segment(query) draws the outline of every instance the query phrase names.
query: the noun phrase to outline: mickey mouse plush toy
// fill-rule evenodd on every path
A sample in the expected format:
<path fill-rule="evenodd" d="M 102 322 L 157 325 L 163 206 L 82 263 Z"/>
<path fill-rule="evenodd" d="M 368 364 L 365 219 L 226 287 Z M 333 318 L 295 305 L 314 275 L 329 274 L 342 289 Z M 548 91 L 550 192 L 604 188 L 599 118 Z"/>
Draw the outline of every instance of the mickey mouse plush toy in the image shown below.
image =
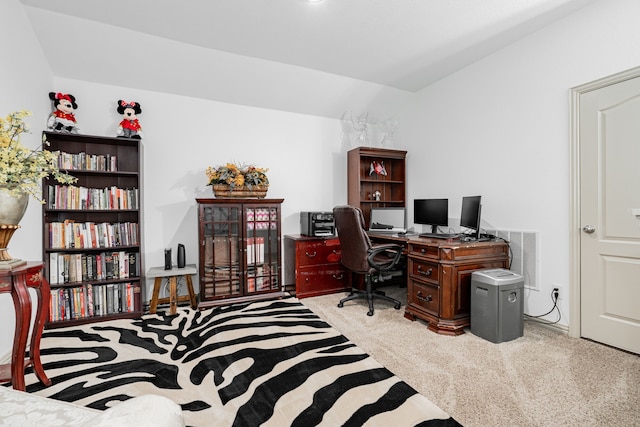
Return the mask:
<path fill-rule="evenodd" d="M 123 120 L 119 123 L 117 135 L 120 137 L 132 138 L 137 139 L 142 139 L 143 135 L 141 126 L 136 116 L 142 112 L 140 104 L 136 102 L 129 102 L 122 100 L 118 100 L 117 112 L 123 115 Z"/>
<path fill-rule="evenodd" d="M 74 112 L 77 107 L 74 95 L 68 94 L 50 92 L 49 97 L 53 102 L 54 111 L 50 115 L 47 122 L 47 126 L 48 130 L 52 131 L 68 133 L 78 133 L 78 128 Z"/>

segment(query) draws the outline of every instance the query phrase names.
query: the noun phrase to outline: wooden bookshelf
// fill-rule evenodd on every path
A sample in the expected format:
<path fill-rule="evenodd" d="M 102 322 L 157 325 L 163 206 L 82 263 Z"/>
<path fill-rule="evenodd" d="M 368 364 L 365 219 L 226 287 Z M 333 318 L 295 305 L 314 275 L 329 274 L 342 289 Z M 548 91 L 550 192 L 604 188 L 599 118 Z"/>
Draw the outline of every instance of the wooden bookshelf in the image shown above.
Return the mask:
<path fill-rule="evenodd" d="M 51 308 L 47 327 L 51 328 L 113 319 L 139 317 L 142 313 L 141 297 L 144 285 L 141 219 L 141 172 L 142 156 L 140 140 L 51 132 L 44 132 L 51 151 L 59 151 L 59 167 L 79 179 L 75 184 L 61 185 L 51 179 L 43 180 L 43 252 L 44 274 L 51 286 Z"/>

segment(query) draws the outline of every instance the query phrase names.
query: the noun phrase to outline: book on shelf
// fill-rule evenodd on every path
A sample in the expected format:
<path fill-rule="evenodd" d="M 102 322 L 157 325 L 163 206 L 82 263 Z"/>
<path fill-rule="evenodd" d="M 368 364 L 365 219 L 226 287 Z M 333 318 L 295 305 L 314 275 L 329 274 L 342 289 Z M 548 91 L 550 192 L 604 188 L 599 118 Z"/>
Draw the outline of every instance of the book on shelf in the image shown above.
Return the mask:
<path fill-rule="evenodd" d="M 112 284 L 108 284 L 110 285 L 106 285 L 107 307 L 107 314 L 111 314 L 114 313 L 114 285 Z"/>
<path fill-rule="evenodd" d="M 75 153 L 59 152 L 58 159 L 58 167 L 69 171 L 76 170 L 99 171 L 97 172 L 112 171 L 117 171 L 117 156 L 112 154 L 101 154 L 97 155 L 93 154 L 88 154 L 84 152 Z"/>
<path fill-rule="evenodd" d="M 113 254 L 111 253 L 105 253 L 104 258 L 105 268 L 104 272 L 106 281 L 114 278 Z"/>
<path fill-rule="evenodd" d="M 63 290 L 63 295 L 62 295 L 64 307 L 64 320 L 68 320 L 72 319 L 71 311 L 70 290 L 69 288 Z"/>
<path fill-rule="evenodd" d="M 130 282 L 116 284 L 96 285 L 89 284 L 70 288 L 57 288 L 51 290 L 49 322 L 55 322 L 69 320 L 76 320 L 99 316 L 133 312 L 136 310 L 135 303 L 135 293 L 140 291 Z"/>
<path fill-rule="evenodd" d="M 135 277 L 139 276 L 139 272 L 138 274 L 139 268 L 138 257 L 136 253 L 129 253 L 129 265 L 128 269 L 130 277 Z"/>
<path fill-rule="evenodd" d="M 139 192 L 138 188 L 120 188 L 116 186 L 101 188 L 95 188 L 81 187 L 73 185 L 49 185 L 47 188 L 47 208 L 52 209 L 79 210 L 112 210 L 139 209 Z"/>
<path fill-rule="evenodd" d="M 250 237 L 246 239 L 247 243 L 247 248 L 246 252 L 247 260 L 247 265 L 255 265 L 259 264 L 264 263 L 264 249 L 265 241 L 264 237 Z"/>
<path fill-rule="evenodd" d="M 123 250 L 114 252 L 86 253 L 76 253 L 70 254 L 66 253 L 52 252 L 49 255 L 48 280 L 51 285 L 58 285 L 67 283 L 93 281 L 112 279 L 125 279 L 140 276 L 139 256 L 139 252 L 129 252 Z"/>
<path fill-rule="evenodd" d="M 121 246 L 135 246 L 139 244 L 139 224 L 134 222 L 110 223 L 76 222 L 72 220 L 66 220 L 63 222 L 51 222 L 48 224 L 49 246 L 53 249 L 59 248 L 64 249 L 79 248 L 77 249 L 100 248 L 111 248 Z"/>
<path fill-rule="evenodd" d="M 59 277 L 58 270 L 58 265 L 59 253 L 55 252 L 54 253 L 50 253 L 49 258 L 49 283 L 54 285 L 59 283 L 58 281 Z"/>
<path fill-rule="evenodd" d="M 93 317 L 95 312 L 94 299 L 93 290 L 93 286 L 92 284 L 88 284 L 86 285 L 87 305 L 88 309 L 88 313 L 87 313 L 89 317 Z"/>

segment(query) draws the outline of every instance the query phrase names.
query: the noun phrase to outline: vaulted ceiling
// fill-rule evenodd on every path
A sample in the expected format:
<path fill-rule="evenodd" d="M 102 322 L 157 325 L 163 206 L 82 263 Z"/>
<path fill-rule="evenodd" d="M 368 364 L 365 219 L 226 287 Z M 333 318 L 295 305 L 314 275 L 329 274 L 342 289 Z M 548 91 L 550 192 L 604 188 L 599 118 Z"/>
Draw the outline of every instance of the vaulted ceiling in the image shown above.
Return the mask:
<path fill-rule="evenodd" d="M 268 86 L 270 79 L 294 80 L 296 74 L 307 86 L 317 80 L 322 85 L 348 79 L 364 82 L 372 88 L 412 93 L 573 12 L 595 0 L 326 0 L 315 3 L 301 0 L 21 0 L 55 76 L 215 99 L 214 92 L 226 102 L 225 88 L 217 82 L 221 79 L 233 80 L 234 92 Z M 209 92 L 202 85 L 208 80 L 216 89 Z M 255 80 L 267 79 L 257 87 Z"/>

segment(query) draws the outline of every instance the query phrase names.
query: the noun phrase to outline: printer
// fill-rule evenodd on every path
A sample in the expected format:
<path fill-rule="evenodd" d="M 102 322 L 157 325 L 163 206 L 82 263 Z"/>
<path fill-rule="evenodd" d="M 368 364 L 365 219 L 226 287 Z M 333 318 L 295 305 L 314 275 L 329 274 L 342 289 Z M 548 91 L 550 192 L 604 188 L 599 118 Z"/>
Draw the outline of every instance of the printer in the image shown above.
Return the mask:
<path fill-rule="evenodd" d="M 301 212 L 300 215 L 301 235 L 314 237 L 335 236 L 335 228 L 333 212 Z"/>

